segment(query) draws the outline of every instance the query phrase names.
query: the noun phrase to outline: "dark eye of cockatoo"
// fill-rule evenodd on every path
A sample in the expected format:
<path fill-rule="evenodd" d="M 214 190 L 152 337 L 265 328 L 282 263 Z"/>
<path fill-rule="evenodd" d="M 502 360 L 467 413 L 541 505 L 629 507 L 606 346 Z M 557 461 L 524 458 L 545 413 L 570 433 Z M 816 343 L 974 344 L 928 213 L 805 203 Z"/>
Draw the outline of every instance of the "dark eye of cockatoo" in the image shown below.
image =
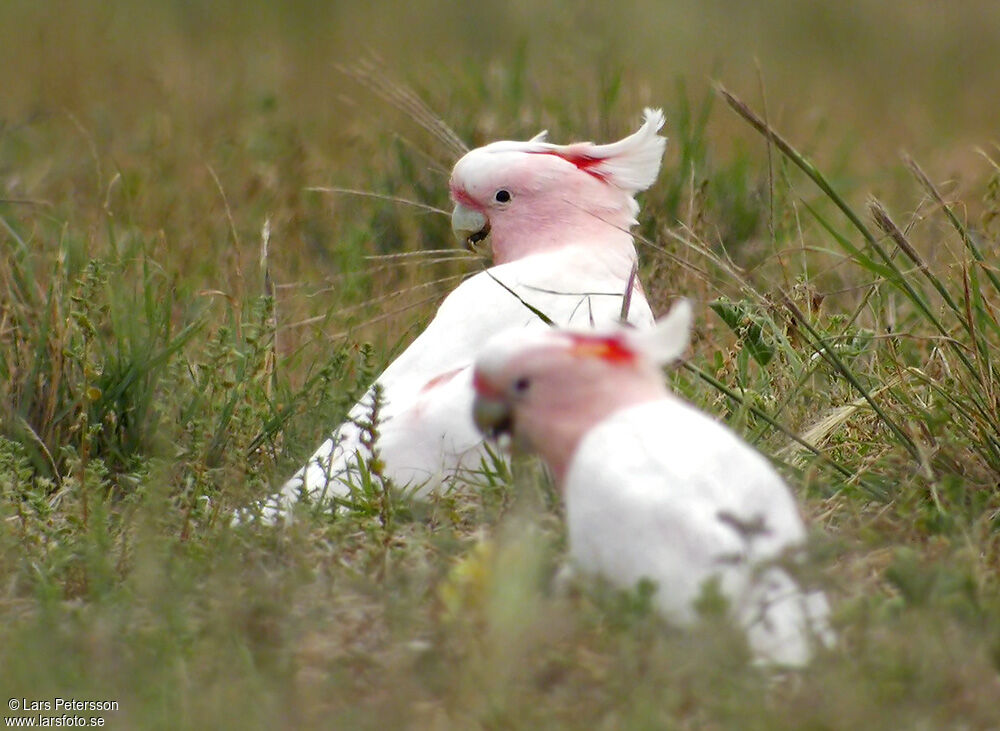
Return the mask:
<path fill-rule="evenodd" d="M 505 189 L 499 189 L 495 194 L 495 200 L 499 203 L 506 203 L 510 201 L 512 197 L 511 193 Z"/>
<path fill-rule="evenodd" d="M 520 377 L 512 384 L 512 390 L 514 394 L 519 396 L 525 394 L 530 387 L 531 383 L 530 379 L 527 377 Z"/>

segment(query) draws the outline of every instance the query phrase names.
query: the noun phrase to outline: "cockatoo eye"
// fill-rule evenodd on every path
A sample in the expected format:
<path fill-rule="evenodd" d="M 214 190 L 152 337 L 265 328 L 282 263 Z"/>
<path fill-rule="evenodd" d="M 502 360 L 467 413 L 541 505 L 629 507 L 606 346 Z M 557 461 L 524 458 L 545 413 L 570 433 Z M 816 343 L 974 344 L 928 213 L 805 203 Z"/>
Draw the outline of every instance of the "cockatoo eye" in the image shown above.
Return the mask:
<path fill-rule="evenodd" d="M 523 395 L 529 390 L 531 383 L 530 379 L 526 377 L 519 378 L 513 383 L 512 390 L 515 395 Z"/>
<path fill-rule="evenodd" d="M 512 198 L 511 194 L 508 190 L 504 189 L 499 189 L 495 194 L 495 198 L 496 202 L 501 203 L 505 203 L 509 202 Z"/>

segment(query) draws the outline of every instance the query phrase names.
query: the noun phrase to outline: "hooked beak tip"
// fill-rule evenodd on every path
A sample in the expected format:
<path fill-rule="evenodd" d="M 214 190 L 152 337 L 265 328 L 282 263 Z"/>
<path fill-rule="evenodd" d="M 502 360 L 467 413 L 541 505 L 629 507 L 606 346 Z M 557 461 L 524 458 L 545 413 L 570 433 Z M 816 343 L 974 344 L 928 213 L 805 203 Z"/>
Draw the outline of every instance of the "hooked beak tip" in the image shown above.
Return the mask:
<path fill-rule="evenodd" d="M 503 434 L 510 434 L 512 427 L 512 416 L 506 404 L 500 401 L 477 395 L 473 407 L 473 419 L 476 426 L 486 437 L 495 438 Z"/>
<path fill-rule="evenodd" d="M 479 249 L 479 244 L 487 238 L 490 232 L 490 227 L 489 222 L 481 229 L 467 236 L 465 240 L 465 245 L 467 249 L 473 252 L 477 252 Z"/>
<path fill-rule="evenodd" d="M 482 213 L 461 203 L 456 203 L 452 216 L 452 228 L 458 242 L 464 247 L 474 252 L 478 252 L 482 247 L 478 246 L 489 236 L 491 228 L 488 218 Z"/>

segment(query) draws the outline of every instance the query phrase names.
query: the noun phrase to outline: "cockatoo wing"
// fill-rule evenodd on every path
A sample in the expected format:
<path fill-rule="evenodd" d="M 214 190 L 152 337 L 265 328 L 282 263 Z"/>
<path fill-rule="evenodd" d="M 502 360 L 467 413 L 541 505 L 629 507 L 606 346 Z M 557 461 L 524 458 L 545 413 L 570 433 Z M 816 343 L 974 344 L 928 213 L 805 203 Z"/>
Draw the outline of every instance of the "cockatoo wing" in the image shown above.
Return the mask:
<path fill-rule="evenodd" d="M 813 632 L 828 640 L 826 601 L 821 595 L 804 595 L 783 568 L 767 564 L 804 539 L 804 528 L 790 492 L 765 459 L 721 424 L 673 397 L 619 411 L 589 431 L 576 449 L 566 477 L 566 507 L 571 557 L 577 568 L 598 572 L 627 589 L 644 577 L 657 583 L 656 603 L 665 616 L 681 624 L 694 620 L 693 604 L 708 580 L 717 579 L 757 656 L 770 662 L 800 666 L 809 658 Z"/>
<path fill-rule="evenodd" d="M 605 326 L 618 321 L 633 261 L 614 252 L 597 253 L 591 248 L 569 246 L 493 267 L 468 279 L 445 298 L 431 323 L 377 379 L 382 388 L 378 444 L 387 475 L 400 487 L 416 487 L 418 496 L 438 488 L 444 479 L 467 470 L 477 470 L 486 453 L 471 417 L 471 367 L 474 357 L 492 334 L 513 327 L 546 327 L 538 311 L 560 326 Z M 306 492 L 314 500 L 347 495 L 357 456 L 368 457 L 357 423 L 371 413 L 373 396 L 370 391 L 351 411 L 347 420 L 263 508 L 262 520 L 273 523 Z M 650 327 L 654 317 L 641 289 L 634 286 L 627 320 L 637 327 Z"/>
<path fill-rule="evenodd" d="M 618 320 L 632 262 L 622 257 L 596 255 L 592 250 L 568 248 L 530 256 L 480 272 L 462 284 L 443 301 L 435 317 L 420 336 L 386 370 L 380 378 L 384 386 L 410 379 L 426 379 L 460 366 L 468 365 L 490 337 L 505 329 L 544 323 L 534 310 L 542 312 L 559 326 L 609 325 Z M 629 309 L 629 322 L 638 327 L 650 327 L 653 323 L 652 312 L 642 292 L 635 288 Z"/>

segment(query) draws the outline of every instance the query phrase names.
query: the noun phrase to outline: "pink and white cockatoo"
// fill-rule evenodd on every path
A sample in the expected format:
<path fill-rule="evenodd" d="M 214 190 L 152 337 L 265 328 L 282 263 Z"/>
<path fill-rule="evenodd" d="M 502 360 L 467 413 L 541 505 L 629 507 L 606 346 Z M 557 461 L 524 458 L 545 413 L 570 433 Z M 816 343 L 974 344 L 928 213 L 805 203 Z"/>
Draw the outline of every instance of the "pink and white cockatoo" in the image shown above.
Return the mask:
<path fill-rule="evenodd" d="M 474 420 L 486 434 L 509 433 L 514 449 L 536 452 L 546 461 L 564 497 L 571 569 L 599 574 L 620 588 L 630 589 L 644 578 L 657 585 L 653 601 L 667 620 L 683 625 L 696 620 L 695 604 L 707 581 L 715 580 L 759 662 L 798 667 L 809 660 L 814 642 L 831 643 L 826 597 L 820 591 L 804 592 L 776 560 L 805 541 L 805 531 L 792 494 L 767 460 L 724 425 L 670 394 L 658 366 L 678 358 L 687 345 L 691 321 L 691 306 L 683 299 L 654 328 L 643 331 L 620 328 L 594 332 L 554 330 L 504 333 L 489 342 L 477 359 L 474 370 Z"/>
<path fill-rule="evenodd" d="M 637 257 L 630 231 L 639 209 L 633 195 L 648 188 L 656 179 L 667 140 L 657 134 L 664 121 L 661 110 L 646 109 L 640 130 L 614 143 L 557 145 L 546 142 L 544 132 L 528 141 L 500 141 L 468 152 L 454 167 L 450 181 L 453 229 L 460 242 L 474 250 L 490 250 L 495 265 L 465 281 L 445 298 L 431 323 L 376 380 L 381 389 L 377 444 L 385 475 L 400 487 L 413 487 L 417 495 L 426 494 L 446 482 L 480 468 L 486 451 L 471 418 L 471 365 L 475 354 L 492 334 L 513 326 L 544 326 L 533 307 L 559 325 L 606 325 L 618 320 L 628 297 L 627 320 L 639 328 L 651 326 L 654 318 L 633 270 Z M 262 507 L 261 520 L 271 523 L 285 515 L 304 492 L 315 502 L 348 495 L 359 460 L 371 457 L 358 424 L 372 412 L 373 389 L 352 408 L 345 423 L 338 427 L 296 474 Z"/>

